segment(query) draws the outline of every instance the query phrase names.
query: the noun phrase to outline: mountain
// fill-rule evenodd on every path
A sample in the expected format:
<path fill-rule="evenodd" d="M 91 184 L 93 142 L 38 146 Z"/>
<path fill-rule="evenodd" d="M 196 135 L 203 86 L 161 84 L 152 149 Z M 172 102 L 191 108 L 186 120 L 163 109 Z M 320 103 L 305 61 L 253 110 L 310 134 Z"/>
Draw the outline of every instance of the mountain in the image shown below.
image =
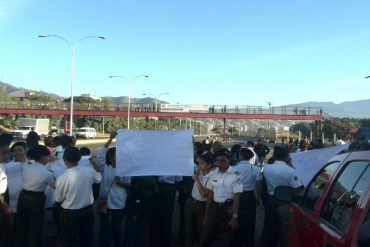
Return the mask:
<path fill-rule="evenodd" d="M 370 118 L 370 99 L 365 99 L 367 100 L 350 101 L 344 102 L 337 104 L 330 102 L 308 102 L 296 104 L 289 105 L 287 106 L 302 107 L 320 107 L 324 110 L 323 111 L 335 117 L 339 117 L 340 118 L 344 117 L 355 118 Z"/>
<path fill-rule="evenodd" d="M 2 92 L 6 94 L 11 97 L 24 97 L 27 91 L 28 92 L 32 92 L 37 94 L 38 95 L 43 96 L 47 96 L 60 100 L 64 99 L 64 97 L 62 97 L 56 94 L 33 90 L 16 87 L 13 86 L 4 82 L 0 81 L 0 92 Z"/>
<path fill-rule="evenodd" d="M 370 118 L 370 99 L 364 99 L 366 100 L 350 101 L 344 102 L 337 104 L 330 102 L 308 102 L 296 104 L 287 105 L 287 106 L 298 107 L 321 107 L 323 110 L 325 112 L 332 116 L 336 117 L 365 118 Z M 55 94 L 52 94 L 40 91 L 32 90 L 21 88 L 15 87 L 9 84 L 0 81 L 0 91 L 10 96 L 16 96 L 23 95 L 27 92 L 33 92 L 39 95 L 48 96 L 58 99 L 62 100 L 64 98 Z M 148 97 L 143 98 L 131 98 L 131 103 L 136 104 L 155 104 L 155 99 Z M 128 96 L 122 96 L 120 97 L 104 97 L 110 100 L 115 104 L 120 104 L 128 102 Z M 158 104 L 167 102 L 158 100 Z"/>
<path fill-rule="evenodd" d="M 2 91 L 6 93 L 7 94 L 14 93 L 14 92 L 22 90 L 22 88 L 18 88 L 11 85 L 3 82 L 1 80 L 0 83 L 0 91 Z"/>

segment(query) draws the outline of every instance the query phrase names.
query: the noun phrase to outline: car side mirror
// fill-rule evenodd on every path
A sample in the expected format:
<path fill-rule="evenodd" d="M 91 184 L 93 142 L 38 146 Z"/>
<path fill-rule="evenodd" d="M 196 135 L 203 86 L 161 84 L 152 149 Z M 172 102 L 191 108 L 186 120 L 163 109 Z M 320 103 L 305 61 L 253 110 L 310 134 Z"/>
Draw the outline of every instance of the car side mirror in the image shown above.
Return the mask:
<path fill-rule="evenodd" d="M 291 202 L 293 198 L 293 189 L 291 187 L 287 186 L 278 186 L 275 190 L 275 191 L 274 195 L 275 199 L 286 202 Z"/>
<path fill-rule="evenodd" d="M 370 246 L 370 219 L 366 220 L 368 221 L 365 221 L 361 228 L 358 239 L 358 246 L 361 247 Z"/>

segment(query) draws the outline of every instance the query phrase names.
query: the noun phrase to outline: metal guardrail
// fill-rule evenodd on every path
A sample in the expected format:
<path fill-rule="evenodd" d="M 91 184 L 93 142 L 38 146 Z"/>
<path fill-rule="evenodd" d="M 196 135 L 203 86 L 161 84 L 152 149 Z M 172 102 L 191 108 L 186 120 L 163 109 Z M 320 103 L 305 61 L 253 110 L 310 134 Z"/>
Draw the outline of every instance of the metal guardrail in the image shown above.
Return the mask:
<path fill-rule="evenodd" d="M 208 109 L 200 111 L 199 110 L 189 111 L 196 113 L 238 114 L 269 115 L 285 115 L 308 116 L 320 116 L 325 114 L 320 107 L 298 107 L 286 106 L 270 107 L 238 105 L 210 105 Z M 54 101 L 40 101 L 36 102 L 30 101 L 0 101 L 0 108 L 2 109 L 47 110 L 69 110 L 70 104 L 66 102 Z M 89 103 L 82 103 L 74 102 L 74 111 L 97 111 L 120 112 L 128 112 L 128 104 L 108 104 L 99 102 Z M 133 112 L 156 112 L 155 109 L 154 104 L 131 104 L 130 111 Z M 157 112 L 161 112 L 160 107 Z"/>

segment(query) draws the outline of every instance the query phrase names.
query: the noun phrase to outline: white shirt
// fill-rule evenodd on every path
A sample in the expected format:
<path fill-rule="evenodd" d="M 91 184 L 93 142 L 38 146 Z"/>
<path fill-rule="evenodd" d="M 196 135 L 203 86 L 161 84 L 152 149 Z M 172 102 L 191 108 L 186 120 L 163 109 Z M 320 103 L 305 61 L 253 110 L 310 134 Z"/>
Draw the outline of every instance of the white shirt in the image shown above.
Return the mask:
<path fill-rule="evenodd" d="M 46 188 L 47 185 L 54 186 L 55 184 L 55 179 L 52 172 L 49 171 L 46 166 L 37 162 L 33 162 L 33 163 L 25 165 L 23 165 L 21 170 L 22 178 L 22 186 L 24 190 L 36 192 L 45 192 Z"/>
<path fill-rule="evenodd" d="M 21 169 L 23 165 L 28 165 L 28 162 L 22 163 L 14 161 L 10 161 L 12 162 L 9 162 L 4 165 L 5 171 L 7 175 L 8 181 L 9 204 L 9 205 L 13 213 L 16 213 L 18 198 L 22 189 L 22 180 Z"/>
<path fill-rule="evenodd" d="M 202 196 L 199 191 L 198 186 L 196 183 L 195 181 L 192 190 L 192 196 L 195 200 L 202 201 L 207 201 L 207 198 Z M 199 181 L 200 183 L 203 187 L 207 187 L 207 185 L 209 178 L 209 174 L 205 175 L 202 174 L 204 173 L 200 173 L 198 176 Z"/>
<path fill-rule="evenodd" d="M 254 156 L 248 161 L 252 164 L 255 164 L 255 166 L 258 162 L 258 156 L 252 147 L 248 147 L 248 149 L 249 149 L 253 152 Z"/>
<path fill-rule="evenodd" d="M 207 188 L 213 191 L 214 195 L 214 201 L 218 203 L 224 202 L 228 199 L 232 199 L 234 193 L 243 193 L 243 187 L 242 178 L 239 172 L 235 171 L 231 165 L 226 172 L 222 173 L 217 168 L 209 173 L 209 180 L 207 184 Z"/>
<path fill-rule="evenodd" d="M 67 167 L 63 159 L 58 158 L 58 159 L 52 162 L 47 164 L 47 168 L 53 173 L 56 178 L 60 177 L 67 169 Z"/>
<path fill-rule="evenodd" d="M 62 208 L 71 210 L 80 209 L 92 205 L 94 200 L 93 195 L 92 188 L 92 184 L 101 182 L 102 177 L 100 173 L 91 168 L 83 167 L 75 167 L 67 169 L 64 174 L 57 179 L 55 191 L 55 202 L 62 202 Z"/>
<path fill-rule="evenodd" d="M 52 155 L 56 157 L 58 157 L 58 158 L 63 160 L 64 150 L 62 146 L 60 145 L 56 147 L 55 148 L 55 149 Z"/>
<path fill-rule="evenodd" d="M 110 166 L 106 165 L 105 166 L 102 172 L 103 175 L 99 193 L 100 196 L 107 196 L 107 207 L 110 209 L 121 209 L 125 208 L 125 204 L 127 199 L 127 193 L 126 189 L 121 186 L 117 185 L 114 181 L 114 177 L 116 176 L 116 169 L 109 165 Z M 129 182 L 129 178 L 122 178 L 121 176 L 121 181 Z"/>
<path fill-rule="evenodd" d="M 274 195 L 275 190 L 277 186 L 289 186 L 293 188 L 297 188 L 303 185 L 301 181 L 298 177 L 295 171 L 295 169 L 287 165 L 285 162 L 276 160 L 273 164 L 271 164 L 265 165 L 264 170 L 264 175 L 266 182 L 269 196 L 270 195 Z"/>
<path fill-rule="evenodd" d="M 100 196 L 107 196 L 107 207 L 110 209 L 121 209 L 125 208 L 125 204 L 127 199 L 127 193 L 126 189 L 118 185 L 113 182 L 116 175 L 116 169 L 111 166 L 106 164 L 105 155 L 106 157 L 107 148 L 103 147 L 98 152 L 97 158 L 97 162 L 103 175 L 99 193 Z M 121 180 L 129 182 L 130 178 L 122 178 L 121 176 Z"/>
<path fill-rule="evenodd" d="M 91 155 L 86 155 L 88 156 L 81 156 L 81 159 L 78 164 L 79 167 L 88 167 L 93 168 L 93 167 L 90 161 Z"/>
<path fill-rule="evenodd" d="M 58 158 L 58 159 L 52 162 L 47 164 L 47 168 L 51 171 L 56 179 L 58 179 L 67 169 L 67 167 L 63 159 Z M 55 201 L 54 188 L 50 186 L 47 186 L 45 193 L 46 195 L 45 208 L 49 208 L 53 207 Z"/>
<path fill-rule="evenodd" d="M 0 194 L 2 194 L 6 192 L 8 184 L 7 183 L 7 176 L 4 168 L 4 164 L 0 164 Z"/>
<path fill-rule="evenodd" d="M 241 161 L 235 166 L 233 168 L 240 173 L 243 178 L 243 191 L 254 191 L 255 187 L 256 181 L 261 181 L 262 177 L 260 169 L 256 166 L 247 161 Z"/>
<path fill-rule="evenodd" d="M 104 146 L 98 150 L 97 158 L 96 159 L 97 163 L 99 166 L 101 170 L 103 170 L 105 165 L 106 165 L 106 157 L 105 157 L 107 152 L 107 148 L 105 148 Z"/>

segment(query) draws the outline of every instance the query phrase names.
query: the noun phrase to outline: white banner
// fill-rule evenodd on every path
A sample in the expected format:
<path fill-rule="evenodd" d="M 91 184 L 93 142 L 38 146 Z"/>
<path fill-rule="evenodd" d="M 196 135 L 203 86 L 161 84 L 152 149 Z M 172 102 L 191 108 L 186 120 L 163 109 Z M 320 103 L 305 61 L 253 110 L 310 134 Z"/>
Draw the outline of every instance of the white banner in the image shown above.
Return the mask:
<path fill-rule="evenodd" d="M 117 164 L 116 173 L 117 176 L 145 176 L 150 175 L 191 176 L 194 170 L 193 155 L 192 130 L 176 130 L 164 131 L 158 130 L 154 131 L 146 130 L 119 130 L 116 139 L 116 160 Z"/>
<path fill-rule="evenodd" d="M 307 185 L 316 173 L 332 158 L 340 152 L 348 148 L 349 144 L 344 144 L 346 145 L 341 145 L 330 147 L 320 149 L 316 149 L 308 151 L 299 152 L 290 154 L 292 161 L 293 166 L 294 166 L 299 177 L 305 186 Z"/>

